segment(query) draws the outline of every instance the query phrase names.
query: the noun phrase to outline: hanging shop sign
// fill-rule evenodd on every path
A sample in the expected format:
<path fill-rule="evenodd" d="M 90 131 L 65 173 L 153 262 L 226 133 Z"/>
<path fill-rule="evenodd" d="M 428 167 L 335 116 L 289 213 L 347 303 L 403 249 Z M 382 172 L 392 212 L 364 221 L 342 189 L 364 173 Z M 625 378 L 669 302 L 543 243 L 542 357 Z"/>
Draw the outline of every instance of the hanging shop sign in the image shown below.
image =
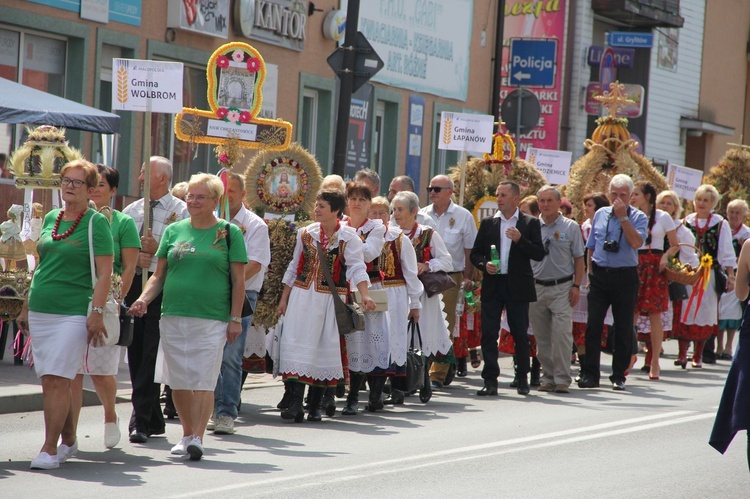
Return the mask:
<path fill-rule="evenodd" d="M 182 113 L 177 115 L 175 122 L 175 133 L 178 139 L 189 142 L 193 146 L 200 144 L 226 145 L 227 139 L 236 140 L 238 147 L 253 149 L 282 150 L 290 145 L 292 125 L 280 119 L 268 119 L 260 118 L 263 101 L 262 88 L 266 79 L 266 65 L 260 53 L 253 47 L 245 43 L 233 42 L 220 46 L 210 57 L 207 66 L 208 89 L 207 96 L 210 111 L 191 108 L 182 108 Z"/>
<path fill-rule="evenodd" d="M 230 0 L 214 0 L 210 1 L 200 0 L 168 0 L 167 27 L 185 30 L 201 34 L 222 38 L 228 38 L 228 25 Z"/>
<path fill-rule="evenodd" d="M 346 11 L 340 9 L 330 11 L 326 16 L 323 23 L 323 32 L 324 38 L 338 42 L 342 40 L 344 37 L 346 26 Z"/>
<path fill-rule="evenodd" d="M 272 1 L 258 0 L 236 0 L 234 6 L 234 26 L 236 33 L 248 38 L 274 45 L 298 51 L 304 50 L 304 42 L 306 38 L 306 27 L 308 7 L 308 2 L 300 0 L 276 0 Z"/>

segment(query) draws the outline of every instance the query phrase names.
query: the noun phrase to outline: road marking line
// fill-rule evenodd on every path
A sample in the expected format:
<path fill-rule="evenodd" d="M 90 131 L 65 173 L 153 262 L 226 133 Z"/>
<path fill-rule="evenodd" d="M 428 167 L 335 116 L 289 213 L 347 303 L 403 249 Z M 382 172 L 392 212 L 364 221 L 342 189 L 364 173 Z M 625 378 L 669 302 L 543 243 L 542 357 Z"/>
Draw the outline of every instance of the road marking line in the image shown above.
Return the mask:
<path fill-rule="evenodd" d="M 667 413 L 634 418 L 572 429 L 470 446 L 434 451 L 428 453 L 373 463 L 369 463 L 287 477 L 272 478 L 267 480 L 241 483 L 172 496 L 181 498 L 200 496 L 241 489 L 301 480 L 303 485 L 289 487 L 294 488 L 311 486 L 310 479 L 321 477 L 329 481 L 331 476 L 337 476 L 337 481 L 348 480 L 383 474 L 390 474 L 394 472 L 393 465 L 417 461 L 421 462 L 412 465 L 400 466 L 397 471 L 413 470 L 434 465 L 436 457 L 451 455 L 451 462 L 464 461 L 515 452 L 519 452 L 619 435 L 690 422 L 715 417 L 714 413 L 704 413 L 696 414 L 692 411 L 676 411 Z M 510 449 L 500 449 L 506 447 L 552 439 L 560 437 L 573 437 Z M 366 471 L 365 475 L 353 476 L 349 473 L 359 470 Z M 475 454 L 476 451 L 499 449 L 490 453 Z M 473 453 L 464 457 L 455 457 L 459 453 Z M 623 426 L 629 427 L 618 429 L 612 429 Z M 601 433 L 584 434 L 597 431 Z"/>

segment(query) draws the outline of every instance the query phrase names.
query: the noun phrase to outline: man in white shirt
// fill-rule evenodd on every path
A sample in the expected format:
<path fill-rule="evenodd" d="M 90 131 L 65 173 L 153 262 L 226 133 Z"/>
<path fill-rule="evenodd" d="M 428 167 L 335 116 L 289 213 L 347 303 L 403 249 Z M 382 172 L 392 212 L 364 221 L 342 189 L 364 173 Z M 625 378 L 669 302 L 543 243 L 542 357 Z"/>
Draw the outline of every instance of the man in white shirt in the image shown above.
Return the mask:
<path fill-rule="evenodd" d="M 165 425 L 159 401 L 160 393 L 160 385 L 154 382 L 154 373 L 160 336 L 159 325 L 162 295 L 160 293 L 150 304 L 144 317 L 134 317 L 134 328 L 133 341 L 128 350 L 128 362 L 131 378 L 133 411 L 129 425 L 130 441 L 134 443 L 146 443 L 148 436 L 164 434 Z M 156 270 L 157 259 L 155 255 L 163 232 L 167 225 L 189 217 L 185 202 L 171 195 L 172 165 L 168 159 L 160 156 L 151 156 L 150 161 L 150 188 L 149 197 L 151 201 L 149 230 L 143 235 L 144 209 L 144 199 L 137 200 L 126 207 L 122 212 L 132 217 L 141 235 L 141 250 L 139 254 L 137 274 L 144 272 L 152 273 Z M 142 280 L 140 275 L 136 275 L 125 299 L 126 304 L 131 304 L 140 296 L 142 289 Z M 138 179 L 143 190 L 145 163 Z"/>
<path fill-rule="evenodd" d="M 242 205 L 246 192 L 242 176 L 231 172 L 228 179 L 227 193 L 231 222 L 242 229 L 248 257 L 248 262 L 245 267 L 245 283 L 246 295 L 254 311 L 267 268 L 270 262 L 270 241 L 266 222 Z M 235 432 L 234 421 L 237 417 L 242 387 L 242 360 L 248 332 L 253 316 L 242 317 L 242 334 L 231 344 L 224 345 L 222 364 L 214 395 L 214 415 L 206 428 L 217 434 L 231 434 Z"/>
<path fill-rule="evenodd" d="M 474 268 L 470 260 L 470 255 L 477 233 L 477 227 L 476 222 L 472 214 L 464 208 L 455 204 L 452 200 L 454 185 L 453 181 L 447 175 L 438 175 L 431 180 L 428 188 L 429 198 L 432 203 L 419 212 L 434 221 L 436 230 L 442 238 L 453 260 L 453 270 L 450 274 L 457 286 L 443 293 L 444 308 L 447 318 L 449 331 L 453 334 L 456 321 L 455 309 L 459 290 L 459 286 L 466 290 L 472 289 L 473 284 L 472 277 Z M 450 382 L 450 378 L 446 379 L 451 365 L 436 359 L 430 370 L 430 377 L 434 388 L 441 388 L 445 382 Z M 465 376 L 467 372 L 466 365 L 466 358 L 462 358 L 458 362 L 457 372 L 459 376 Z"/>

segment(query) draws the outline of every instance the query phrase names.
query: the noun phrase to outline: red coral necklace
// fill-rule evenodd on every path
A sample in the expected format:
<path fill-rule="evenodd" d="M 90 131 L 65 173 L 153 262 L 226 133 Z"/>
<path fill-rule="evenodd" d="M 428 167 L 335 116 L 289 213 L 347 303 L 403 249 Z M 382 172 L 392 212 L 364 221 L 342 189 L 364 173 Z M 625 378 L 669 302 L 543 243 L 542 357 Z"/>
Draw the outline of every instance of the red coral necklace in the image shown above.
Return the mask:
<path fill-rule="evenodd" d="M 70 236 L 76 228 L 85 214 L 87 210 L 82 211 L 77 217 L 69 229 L 67 229 L 63 234 L 58 234 L 58 229 L 65 212 L 64 210 L 61 210 L 56 220 L 56 222 L 52 232 L 52 236 L 53 240 L 58 241 L 66 238 Z"/>

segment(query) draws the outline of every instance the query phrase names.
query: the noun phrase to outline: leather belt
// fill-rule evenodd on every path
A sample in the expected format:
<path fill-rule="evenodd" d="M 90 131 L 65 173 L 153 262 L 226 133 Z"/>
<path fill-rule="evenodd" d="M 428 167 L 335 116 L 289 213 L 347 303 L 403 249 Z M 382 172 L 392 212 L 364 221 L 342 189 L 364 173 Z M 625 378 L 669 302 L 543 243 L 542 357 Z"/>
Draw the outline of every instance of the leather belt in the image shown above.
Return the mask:
<path fill-rule="evenodd" d="M 541 280 L 535 279 L 536 284 L 547 287 L 552 286 L 553 286 L 574 280 L 572 275 L 570 276 L 554 280 Z"/>

